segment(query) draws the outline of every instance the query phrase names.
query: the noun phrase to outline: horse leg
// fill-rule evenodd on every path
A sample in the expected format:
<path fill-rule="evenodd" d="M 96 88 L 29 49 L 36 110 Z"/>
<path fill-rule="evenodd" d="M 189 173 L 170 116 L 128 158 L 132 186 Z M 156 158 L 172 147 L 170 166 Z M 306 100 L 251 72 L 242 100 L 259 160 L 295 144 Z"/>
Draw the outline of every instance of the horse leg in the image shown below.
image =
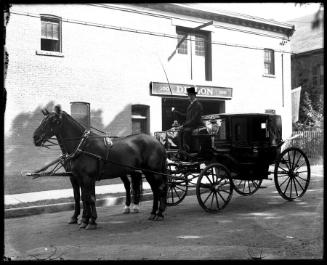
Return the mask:
<path fill-rule="evenodd" d="M 96 221 L 97 217 L 96 204 L 95 185 L 95 180 L 91 179 L 89 184 L 91 192 L 90 200 L 90 217 L 89 222 L 86 228 L 84 229 L 88 230 L 92 230 L 96 229 L 97 225 L 95 221 Z"/>
<path fill-rule="evenodd" d="M 73 177 L 70 177 L 70 179 L 73 189 L 75 205 L 74 209 L 74 213 L 69 222 L 69 224 L 76 224 L 78 221 L 78 217 L 80 213 L 80 187 L 77 180 Z"/>
<path fill-rule="evenodd" d="M 166 208 L 166 203 L 167 193 L 168 187 L 167 178 L 165 175 L 162 179 L 161 184 L 160 184 L 158 189 L 160 205 L 159 204 L 159 209 L 155 220 L 161 221 L 164 219 L 163 212 L 164 212 Z"/>
<path fill-rule="evenodd" d="M 80 228 L 84 228 L 88 226 L 89 220 L 91 214 L 89 213 L 91 212 L 90 207 L 90 189 L 88 189 L 87 185 L 85 185 L 84 181 L 82 181 L 81 186 L 82 192 L 83 210 L 81 223 L 79 227 Z"/>
<path fill-rule="evenodd" d="M 126 194 L 125 205 L 123 212 L 125 214 L 131 213 L 130 212 L 131 195 L 130 190 L 130 182 L 127 175 L 123 176 L 122 175 L 121 179 L 123 182 L 125 189 Z"/>
<path fill-rule="evenodd" d="M 131 179 L 132 179 L 133 197 L 133 212 L 135 213 L 139 213 L 139 205 L 141 193 L 142 178 L 142 174 L 138 172 L 134 172 Z"/>
<path fill-rule="evenodd" d="M 150 220 L 155 220 L 156 216 L 156 213 L 158 209 L 158 191 L 157 184 L 154 178 L 150 175 L 146 175 L 146 178 L 148 182 L 150 185 L 151 189 L 153 193 L 153 205 L 151 213 L 149 218 L 147 219 Z"/>

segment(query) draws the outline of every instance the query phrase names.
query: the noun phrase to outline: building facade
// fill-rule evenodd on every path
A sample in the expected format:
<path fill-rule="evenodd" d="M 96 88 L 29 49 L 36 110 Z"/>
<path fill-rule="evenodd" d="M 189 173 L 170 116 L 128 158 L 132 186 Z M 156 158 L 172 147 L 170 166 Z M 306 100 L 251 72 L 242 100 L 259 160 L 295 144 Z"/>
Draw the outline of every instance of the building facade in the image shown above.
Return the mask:
<path fill-rule="evenodd" d="M 324 29 L 323 22 L 316 27 L 312 27 L 316 14 L 302 17 L 292 21 L 295 27 L 295 31 L 291 40 L 291 49 L 292 53 L 291 60 L 291 78 L 292 90 L 301 87 L 301 99 L 300 103 L 303 103 L 304 97 L 304 93 L 307 92 L 310 99 L 316 111 L 317 111 L 317 106 L 321 102 L 323 102 L 324 88 L 324 42 L 323 44 Z M 307 114 L 300 110 L 300 122 L 305 122 Z M 318 15 L 322 15 L 322 10 Z M 297 109 L 293 111 L 299 112 L 299 110 Z"/>
<path fill-rule="evenodd" d="M 141 131 L 149 134 L 170 128 L 172 122 L 175 118 L 171 112 L 171 106 L 183 112 L 188 104 L 185 88 L 192 85 L 197 88 L 199 100 L 204 104 L 204 113 L 258 112 L 263 113 L 268 110 L 273 110 L 282 116 L 284 138 L 291 134 L 291 57 L 289 39 L 293 33 L 292 25 L 245 15 L 196 8 L 192 5 L 178 4 L 59 4 L 57 5 L 13 5 L 10 10 L 11 18 L 7 28 L 7 38 L 6 43 L 10 61 L 6 80 L 7 96 L 7 106 L 5 116 L 5 168 L 9 173 L 18 170 L 17 163 L 26 168 L 37 168 L 35 161 L 41 159 L 45 163 L 57 155 L 49 151 L 36 150 L 32 141 L 32 134 L 42 118 L 41 108 L 60 104 L 63 110 L 70 113 L 72 102 L 86 102 L 90 104 L 91 126 L 105 131 L 114 136 L 123 136 Z"/>

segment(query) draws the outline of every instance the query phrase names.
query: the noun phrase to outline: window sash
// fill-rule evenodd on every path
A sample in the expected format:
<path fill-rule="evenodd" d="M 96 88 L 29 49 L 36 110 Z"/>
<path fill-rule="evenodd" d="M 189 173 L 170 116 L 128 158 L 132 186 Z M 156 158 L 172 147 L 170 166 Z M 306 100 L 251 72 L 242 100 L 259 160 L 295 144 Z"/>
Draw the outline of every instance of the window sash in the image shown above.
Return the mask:
<path fill-rule="evenodd" d="M 41 37 L 45 39 L 59 40 L 59 23 L 56 22 L 42 21 L 41 30 Z"/>

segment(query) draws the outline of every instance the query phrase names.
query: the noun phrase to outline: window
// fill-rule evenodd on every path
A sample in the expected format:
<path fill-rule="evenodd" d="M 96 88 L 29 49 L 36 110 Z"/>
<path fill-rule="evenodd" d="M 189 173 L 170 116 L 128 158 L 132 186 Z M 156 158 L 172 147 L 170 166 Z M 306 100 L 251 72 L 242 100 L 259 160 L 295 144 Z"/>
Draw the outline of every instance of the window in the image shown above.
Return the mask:
<path fill-rule="evenodd" d="M 188 50 L 187 41 L 187 36 L 185 32 L 184 33 L 180 32 L 176 34 L 178 34 L 177 42 L 178 50 L 179 55 L 180 54 L 187 54 L 187 48 Z"/>
<path fill-rule="evenodd" d="M 274 51 L 270 49 L 265 49 L 264 52 L 264 74 L 270 75 L 274 75 L 275 74 Z"/>
<path fill-rule="evenodd" d="M 149 134 L 149 106 L 145 105 L 132 105 L 132 134 L 144 133 Z"/>
<path fill-rule="evenodd" d="M 324 77 L 324 68 L 322 64 L 317 64 L 319 65 L 315 65 L 312 70 L 312 78 L 313 86 L 319 88 L 323 87 Z"/>
<path fill-rule="evenodd" d="M 41 50 L 46 51 L 62 52 L 61 51 L 61 19 L 58 17 L 48 15 L 46 16 L 41 15 Z"/>
<path fill-rule="evenodd" d="M 177 55 L 175 60 L 176 68 L 180 69 L 179 76 L 185 76 L 185 78 L 189 78 L 195 81 L 211 81 L 212 79 L 211 37 L 211 32 L 197 29 L 178 26 L 176 28 L 177 38 L 176 42 Z M 169 60 L 174 56 L 176 49 L 169 58 Z"/>

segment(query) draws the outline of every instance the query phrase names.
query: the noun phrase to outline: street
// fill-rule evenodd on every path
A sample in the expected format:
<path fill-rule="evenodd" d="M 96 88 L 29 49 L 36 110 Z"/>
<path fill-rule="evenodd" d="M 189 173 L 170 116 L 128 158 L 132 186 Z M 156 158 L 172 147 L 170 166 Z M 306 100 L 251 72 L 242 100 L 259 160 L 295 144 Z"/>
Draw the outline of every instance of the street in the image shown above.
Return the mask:
<path fill-rule="evenodd" d="M 264 180 L 261 189 L 251 196 L 240 196 L 234 191 L 232 199 L 225 209 L 218 214 L 211 214 L 204 211 L 199 205 L 195 195 L 187 196 L 179 205 L 166 208 L 165 221 L 159 222 L 147 220 L 152 206 L 152 201 L 141 202 L 141 212 L 137 214 L 122 214 L 123 206 L 102 207 L 98 208 L 97 230 L 89 231 L 79 229 L 78 225 L 68 225 L 72 211 L 37 215 L 21 218 L 5 219 L 5 256 L 15 260 L 141 260 L 194 260 L 239 259 L 243 260 L 256 259 L 323 259 L 323 171 L 321 167 L 312 167 L 311 180 L 309 187 L 305 195 L 296 201 L 290 202 L 283 199 L 276 191 L 273 180 Z"/>

